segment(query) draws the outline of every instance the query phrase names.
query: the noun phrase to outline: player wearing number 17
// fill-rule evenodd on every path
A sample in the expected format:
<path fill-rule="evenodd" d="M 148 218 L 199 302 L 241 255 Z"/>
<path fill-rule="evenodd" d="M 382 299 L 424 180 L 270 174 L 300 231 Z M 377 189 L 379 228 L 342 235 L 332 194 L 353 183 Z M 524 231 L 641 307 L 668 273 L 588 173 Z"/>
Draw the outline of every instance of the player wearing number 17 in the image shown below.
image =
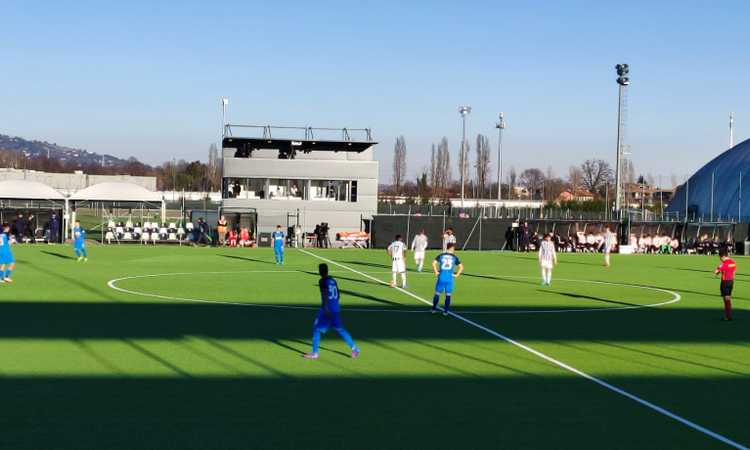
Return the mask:
<path fill-rule="evenodd" d="M 313 327 L 312 352 L 303 355 L 305 358 L 314 360 L 319 358 L 319 347 L 321 335 L 326 333 L 329 328 L 333 328 L 344 340 L 351 350 L 351 357 L 354 358 L 358 357 L 360 351 L 351 336 L 341 323 L 340 314 L 339 291 L 336 281 L 328 275 L 329 270 L 327 264 L 319 264 L 319 271 L 320 277 L 319 284 L 321 299 L 321 306 Z"/>
<path fill-rule="evenodd" d="M 446 246 L 446 251 L 436 257 L 432 264 L 433 270 L 437 278 L 435 293 L 433 299 L 432 313 L 436 313 L 441 294 L 445 292 L 445 301 L 443 311 L 443 315 L 448 315 L 450 307 L 452 294 L 454 289 L 454 279 L 459 277 L 464 269 L 463 265 L 455 254 L 455 243 L 448 243 Z"/>

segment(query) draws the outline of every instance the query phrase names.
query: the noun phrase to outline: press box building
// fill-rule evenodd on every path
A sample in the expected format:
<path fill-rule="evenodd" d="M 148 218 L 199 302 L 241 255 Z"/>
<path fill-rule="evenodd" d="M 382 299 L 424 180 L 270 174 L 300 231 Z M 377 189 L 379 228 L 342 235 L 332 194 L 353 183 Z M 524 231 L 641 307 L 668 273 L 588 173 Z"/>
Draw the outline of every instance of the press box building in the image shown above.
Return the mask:
<path fill-rule="evenodd" d="M 331 240 L 339 231 L 360 231 L 377 211 L 378 165 L 373 156 L 374 143 L 370 129 L 325 129 L 259 126 L 225 125 L 222 147 L 223 176 L 222 197 L 222 212 L 230 216 L 234 212 L 255 213 L 254 227 L 258 233 L 270 232 L 279 224 L 285 227 L 299 224 L 304 232 L 312 232 L 317 224 L 324 222 L 329 223 Z"/>

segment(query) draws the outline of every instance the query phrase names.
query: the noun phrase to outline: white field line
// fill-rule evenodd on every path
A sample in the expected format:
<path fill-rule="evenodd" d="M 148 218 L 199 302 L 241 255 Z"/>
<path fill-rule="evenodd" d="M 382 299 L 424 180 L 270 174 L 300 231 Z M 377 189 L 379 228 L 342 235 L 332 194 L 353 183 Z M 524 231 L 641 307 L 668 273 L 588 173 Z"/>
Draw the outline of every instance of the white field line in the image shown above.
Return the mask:
<path fill-rule="evenodd" d="M 307 273 L 299 270 L 247 270 L 243 271 L 184 272 L 126 276 L 110 280 L 106 283 L 111 289 L 128 294 L 167 300 L 187 302 L 208 303 L 276 309 L 290 309 L 317 310 L 319 307 L 313 307 L 259 303 L 234 302 L 219 300 L 210 300 L 170 296 L 131 290 L 117 286 L 118 282 L 127 280 L 149 278 L 176 276 L 199 275 L 243 274 L 251 273 L 288 274 Z M 670 294 L 673 298 L 663 302 L 653 304 L 598 308 L 576 308 L 545 310 L 546 309 L 464 311 L 463 315 L 496 315 L 554 313 L 601 312 L 653 308 L 679 302 L 681 299 L 680 295 L 672 291 L 651 287 L 599 281 L 564 279 L 556 279 L 560 281 L 593 284 L 599 284 L 657 291 Z M 344 308 L 349 312 L 420 313 L 426 313 L 426 310 L 356 308 Z M 496 276 L 501 279 L 532 279 L 536 277 L 524 276 Z M 392 272 L 362 272 L 366 274 L 388 274 Z M 423 273 L 420 275 L 433 275 Z M 338 271 L 330 271 L 335 274 Z"/>
<path fill-rule="evenodd" d="M 750 450 L 750 448 L 678 415 L 668 410 L 598 378 L 584 372 L 528 346 L 476 322 L 453 312 L 449 312 L 450 316 L 502 340 L 536 356 L 550 363 L 595 383 L 609 390 L 636 402 L 646 407 L 725 444 L 740 450 Z M 371 280 L 387 285 L 388 283 L 340 263 L 300 248 L 301 252 L 318 259 L 345 269 Z M 396 289 L 420 302 L 431 306 L 432 302 L 422 298 L 411 292 L 396 286 Z"/>

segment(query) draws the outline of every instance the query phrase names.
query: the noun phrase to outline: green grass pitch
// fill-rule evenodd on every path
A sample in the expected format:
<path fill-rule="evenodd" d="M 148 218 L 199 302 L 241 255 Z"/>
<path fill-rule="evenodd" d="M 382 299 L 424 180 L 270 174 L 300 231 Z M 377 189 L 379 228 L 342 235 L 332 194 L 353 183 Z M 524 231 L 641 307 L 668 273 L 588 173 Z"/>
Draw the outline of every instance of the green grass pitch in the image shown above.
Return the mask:
<path fill-rule="evenodd" d="M 379 283 L 390 279 L 388 258 L 382 250 L 310 250 L 341 265 L 330 266 L 341 288 L 344 323 L 362 349 L 361 357 L 352 361 L 342 340 L 332 331 L 323 337 L 320 361 L 307 361 L 299 356 L 310 348 L 311 328 L 318 304 L 317 257 L 289 248 L 283 268 L 274 265 L 271 249 L 225 249 L 130 246 L 91 246 L 89 263 L 77 263 L 69 246 L 14 247 L 18 265 L 12 285 L 0 285 L 0 449 L 474 449 L 719 449 L 731 446 L 523 349 L 522 344 L 741 445 L 750 446 L 750 367 L 749 260 L 738 258 L 734 322 L 722 323 L 718 283 L 711 273 L 719 259 L 699 256 L 613 256 L 613 268 L 602 268 L 602 255 L 562 254 L 551 287 L 541 287 L 535 255 L 459 252 L 467 274 L 457 280 L 453 311 L 484 329 L 457 318 L 430 315 L 420 299 L 431 300 L 434 276 L 409 272 L 409 294 Z M 519 342 L 518 346 L 501 339 L 494 332 Z"/>

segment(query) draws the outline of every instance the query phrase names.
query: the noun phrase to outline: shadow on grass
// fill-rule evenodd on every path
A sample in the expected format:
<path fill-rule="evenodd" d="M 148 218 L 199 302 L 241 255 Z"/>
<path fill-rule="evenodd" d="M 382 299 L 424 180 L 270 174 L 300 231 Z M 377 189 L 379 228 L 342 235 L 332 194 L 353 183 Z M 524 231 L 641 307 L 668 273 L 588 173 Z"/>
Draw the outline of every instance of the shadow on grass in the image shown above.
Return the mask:
<path fill-rule="evenodd" d="M 304 378 L 264 377 L 169 378 L 127 377 L 25 377 L 0 379 L 4 410 L 13 412 L 0 422 L 1 448 L 19 450 L 47 448 L 84 450 L 207 449 L 379 449 L 574 449 L 586 450 L 665 449 L 699 450 L 720 448 L 720 443 L 581 378 L 564 376 L 482 376 L 402 377 L 310 376 Z M 750 385 L 748 378 L 698 379 L 679 377 L 615 376 L 606 380 L 658 404 L 667 404 L 691 420 L 742 443 L 750 442 L 750 429 L 746 425 L 746 407 Z M 326 360 L 306 361 L 299 357 L 300 371 L 324 366 Z M 360 367 L 364 360 L 340 361 L 341 366 Z"/>
<path fill-rule="evenodd" d="M 43 250 L 40 253 L 55 257 L 62 259 L 73 260 L 77 259 L 76 258 L 72 256 L 60 254 L 60 253 Z"/>
<path fill-rule="evenodd" d="M 291 305 L 310 309 L 276 309 L 231 305 L 185 303 L 105 302 L 30 302 L 4 301 L 0 304 L 0 338 L 81 339 L 179 339 L 189 335 L 218 339 L 309 339 L 311 323 L 317 312 L 317 303 L 303 303 Z M 549 307 L 489 307 L 463 306 L 460 299 L 454 299 L 453 310 L 458 313 L 491 313 L 472 316 L 473 320 L 517 339 L 556 341 L 560 340 L 664 342 L 750 342 L 750 328 L 744 325 L 750 318 L 750 312 L 744 309 L 736 309 L 734 322 L 720 322 L 721 309 L 679 308 L 675 307 L 621 311 L 607 311 L 600 308 L 591 308 L 584 312 L 565 314 L 517 314 L 518 311 L 549 310 Z M 428 311 L 428 306 L 420 303 L 400 304 L 365 293 L 347 291 L 344 296 L 343 321 L 354 335 L 375 339 L 444 338 L 495 341 L 493 337 L 450 318 L 437 321 L 430 314 L 398 313 L 399 309 Z M 346 304 L 347 295 L 353 295 L 378 304 L 372 306 Z"/>
<path fill-rule="evenodd" d="M 272 265 L 276 265 L 275 261 L 257 259 L 244 256 L 232 255 L 224 254 L 220 254 L 216 256 L 219 256 L 231 259 L 245 261 L 253 262 Z"/>

